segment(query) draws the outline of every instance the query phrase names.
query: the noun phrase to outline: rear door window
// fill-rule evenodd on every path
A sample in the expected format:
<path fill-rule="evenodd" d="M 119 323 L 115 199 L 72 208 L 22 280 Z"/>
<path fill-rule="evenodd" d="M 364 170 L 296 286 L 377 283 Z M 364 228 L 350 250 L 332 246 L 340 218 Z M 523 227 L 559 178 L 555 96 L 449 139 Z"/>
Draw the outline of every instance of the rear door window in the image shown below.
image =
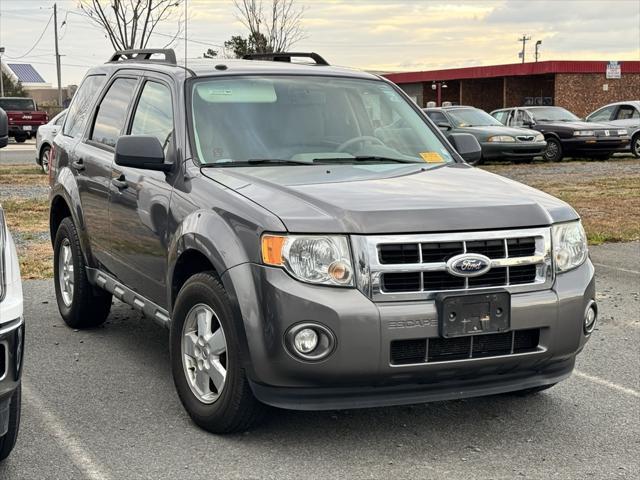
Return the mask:
<path fill-rule="evenodd" d="M 621 120 L 636 119 L 640 118 L 640 112 L 634 106 L 630 105 L 621 105 L 618 110 L 616 115 L 615 120 Z"/>
<path fill-rule="evenodd" d="M 169 144 L 173 133 L 173 117 L 172 98 L 170 89 L 165 85 L 161 83 L 152 81 L 148 81 L 144 86 L 137 105 L 133 118 L 130 135 L 149 135 L 156 136 L 165 150 Z"/>
<path fill-rule="evenodd" d="M 125 124 L 129 107 L 135 91 L 137 80 L 132 78 L 117 78 L 110 86 L 106 94 L 98 107 L 93 127 L 90 138 L 92 141 L 114 149 L 118 139 L 122 134 Z"/>
<path fill-rule="evenodd" d="M 106 79 L 105 75 L 92 75 L 85 78 L 74 96 L 67 112 L 66 119 L 63 129 L 64 135 L 76 138 L 81 136 L 84 131 L 86 122 L 91 110 L 91 107 L 97 95 L 102 88 Z"/>

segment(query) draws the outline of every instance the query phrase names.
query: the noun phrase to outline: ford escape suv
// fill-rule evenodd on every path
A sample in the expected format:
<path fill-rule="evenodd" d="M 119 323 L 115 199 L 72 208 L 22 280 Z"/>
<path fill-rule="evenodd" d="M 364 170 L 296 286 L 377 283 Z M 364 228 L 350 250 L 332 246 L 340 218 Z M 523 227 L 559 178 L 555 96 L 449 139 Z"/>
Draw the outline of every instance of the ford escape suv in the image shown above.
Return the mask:
<path fill-rule="evenodd" d="M 330 66 L 317 54 L 308 54 L 311 64 L 300 64 L 302 54 L 277 54 L 179 67 L 172 51 L 118 51 L 107 64 L 91 68 L 70 105 L 62 131 L 55 137 L 51 168 L 50 228 L 54 246 L 54 273 L 57 302 L 64 321 L 72 328 L 94 327 L 107 319 L 114 296 L 170 329 L 171 370 L 181 402 L 198 426 L 217 433 L 246 429 L 264 413 L 264 405 L 305 410 L 395 405 L 518 391 L 542 390 L 568 377 L 596 322 L 594 273 L 579 217 L 568 204 L 531 188 L 467 165 L 443 134 L 399 88 L 378 76 Z M 451 139 L 465 155 L 479 146 L 467 133 Z"/>

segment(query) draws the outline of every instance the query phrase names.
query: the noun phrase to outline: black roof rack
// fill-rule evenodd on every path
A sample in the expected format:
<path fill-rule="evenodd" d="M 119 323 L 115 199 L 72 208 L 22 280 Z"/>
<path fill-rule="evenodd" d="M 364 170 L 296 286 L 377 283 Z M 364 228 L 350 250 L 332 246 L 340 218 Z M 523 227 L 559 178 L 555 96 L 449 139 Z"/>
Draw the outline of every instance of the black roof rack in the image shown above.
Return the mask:
<path fill-rule="evenodd" d="M 309 53 L 295 52 L 276 52 L 274 53 L 256 53 L 244 55 L 242 59 L 249 60 L 267 60 L 279 62 L 291 62 L 292 58 L 310 58 L 315 61 L 316 65 L 328 66 L 329 64 L 323 57 L 318 54 L 313 52 Z"/>
<path fill-rule="evenodd" d="M 127 61 L 144 62 L 163 63 L 173 65 L 177 65 L 176 55 L 173 49 L 135 49 L 133 50 L 128 50 L 116 51 L 109 60 L 109 62 L 116 62 Z M 154 55 L 164 55 L 164 60 L 151 58 Z"/>

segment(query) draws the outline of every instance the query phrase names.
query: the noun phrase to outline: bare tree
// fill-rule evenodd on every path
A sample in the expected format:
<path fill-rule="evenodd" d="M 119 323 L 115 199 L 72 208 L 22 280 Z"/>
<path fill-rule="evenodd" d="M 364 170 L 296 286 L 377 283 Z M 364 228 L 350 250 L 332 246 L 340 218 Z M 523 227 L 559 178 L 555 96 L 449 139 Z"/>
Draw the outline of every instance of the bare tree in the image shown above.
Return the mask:
<path fill-rule="evenodd" d="M 139 48 L 146 48 L 153 32 L 160 23 L 170 20 L 182 4 L 183 0 L 78 0 L 80 9 L 87 17 L 104 30 L 107 37 L 115 50 L 123 50 Z M 169 38 L 165 46 L 170 45 L 182 33 L 183 21 L 181 9 L 177 19 L 177 29 L 174 35 L 165 35 Z"/>
<path fill-rule="evenodd" d="M 267 53 L 285 51 L 306 36 L 302 26 L 302 20 L 305 8 L 296 6 L 295 0 L 270 0 L 271 5 L 265 8 L 262 0 L 234 0 L 238 18 L 249 31 L 248 39 L 259 39 L 266 38 L 266 43 L 254 40 L 255 48 L 255 53 Z"/>

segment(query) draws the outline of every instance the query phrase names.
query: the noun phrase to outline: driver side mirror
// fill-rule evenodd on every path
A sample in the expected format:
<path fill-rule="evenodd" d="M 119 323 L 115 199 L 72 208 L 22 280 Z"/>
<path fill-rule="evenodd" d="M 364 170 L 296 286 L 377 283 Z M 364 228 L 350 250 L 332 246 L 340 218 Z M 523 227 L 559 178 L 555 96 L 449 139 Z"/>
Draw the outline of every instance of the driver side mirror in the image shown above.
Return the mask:
<path fill-rule="evenodd" d="M 0 108 L 0 148 L 6 147 L 8 143 L 8 118 L 6 112 Z"/>
<path fill-rule="evenodd" d="M 127 136 L 121 136 L 116 143 L 115 156 L 115 161 L 116 165 L 141 169 L 169 172 L 172 168 L 172 165 L 165 162 L 164 150 L 157 137 L 148 135 L 131 135 Z"/>
<path fill-rule="evenodd" d="M 474 163 L 481 159 L 482 153 L 481 147 L 478 141 L 474 135 L 467 133 L 455 133 L 448 136 L 448 139 L 454 148 L 467 163 Z"/>
<path fill-rule="evenodd" d="M 523 122 L 523 126 L 526 127 L 530 128 L 534 126 L 535 125 L 535 121 L 531 120 L 524 120 Z"/>

